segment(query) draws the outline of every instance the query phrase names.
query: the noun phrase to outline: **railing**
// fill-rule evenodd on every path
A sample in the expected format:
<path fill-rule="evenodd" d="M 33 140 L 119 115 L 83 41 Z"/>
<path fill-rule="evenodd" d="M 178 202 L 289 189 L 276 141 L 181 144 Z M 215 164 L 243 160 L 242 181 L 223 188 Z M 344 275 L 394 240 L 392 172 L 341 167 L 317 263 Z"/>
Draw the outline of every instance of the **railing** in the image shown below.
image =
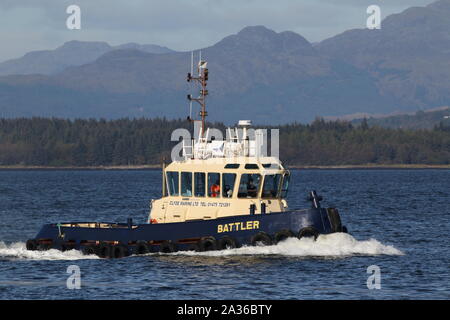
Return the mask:
<path fill-rule="evenodd" d="M 236 131 L 236 135 L 231 134 L 232 131 L 229 129 L 228 139 L 224 141 L 218 140 L 208 141 L 209 128 L 206 132 L 205 137 L 199 137 L 198 140 L 191 140 L 188 144 L 183 139 L 182 146 L 184 160 L 191 159 L 227 158 L 238 157 L 250 157 L 261 156 L 258 153 L 264 141 L 260 136 L 256 135 L 254 140 L 239 138 Z"/>

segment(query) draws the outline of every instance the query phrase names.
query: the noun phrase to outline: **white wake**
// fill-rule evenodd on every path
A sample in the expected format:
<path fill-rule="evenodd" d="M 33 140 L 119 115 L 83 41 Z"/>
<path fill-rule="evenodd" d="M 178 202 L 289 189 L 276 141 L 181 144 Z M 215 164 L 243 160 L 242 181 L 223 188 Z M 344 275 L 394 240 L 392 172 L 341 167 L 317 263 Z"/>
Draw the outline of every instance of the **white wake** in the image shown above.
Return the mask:
<path fill-rule="evenodd" d="M 375 255 L 403 255 L 403 252 L 391 245 L 386 245 L 381 243 L 375 239 L 363 240 L 357 240 L 349 234 L 341 233 L 336 233 L 327 235 L 320 235 L 315 242 L 312 238 L 304 238 L 300 240 L 296 238 L 290 238 L 275 245 L 267 246 L 244 246 L 240 248 L 205 252 L 184 251 L 168 254 L 168 255 L 211 256 L 256 255 L 273 255 L 307 257 L 342 257 L 360 255 L 372 256 Z M 100 259 L 95 255 L 83 255 L 79 250 L 71 250 L 63 252 L 55 249 L 51 249 L 46 251 L 30 251 L 26 249 L 25 243 L 20 242 L 9 244 L 0 241 L 0 258 L 27 260 L 68 260 L 91 259 Z"/>
<path fill-rule="evenodd" d="M 26 243 L 20 242 L 9 244 L 5 244 L 4 242 L 0 242 L 0 258 L 12 259 L 27 260 L 68 260 L 91 259 L 98 259 L 98 257 L 94 255 L 83 255 L 80 251 L 76 250 L 71 250 L 63 252 L 59 250 L 52 249 L 45 251 L 31 251 L 26 249 Z"/>
<path fill-rule="evenodd" d="M 381 243 L 375 239 L 364 240 L 360 241 L 348 234 L 344 233 L 336 233 L 327 235 L 320 235 L 315 242 L 312 238 L 305 238 L 301 239 L 293 238 L 289 238 L 275 245 L 267 246 L 245 246 L 240 248 L 217 251 L 201 252 L 187 251 L 174 253 L 171 255 L 199 255 L 216 256 L 239 255 L 276 255 L 306 257 L 342 257 L 360 255 L 372 256 L 373 255 L 404 255 L 403 252 L 391 245 L 386 245 Z"/>

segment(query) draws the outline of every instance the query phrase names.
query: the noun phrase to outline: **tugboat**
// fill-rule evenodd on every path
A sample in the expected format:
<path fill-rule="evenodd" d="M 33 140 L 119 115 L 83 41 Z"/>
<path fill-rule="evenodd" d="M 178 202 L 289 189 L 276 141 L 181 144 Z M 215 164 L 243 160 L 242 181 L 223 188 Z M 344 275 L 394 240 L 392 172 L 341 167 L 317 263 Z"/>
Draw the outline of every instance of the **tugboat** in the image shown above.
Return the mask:
<path fill-rule="evenodd" d="M 265 129 L 252 130 L 250 120 L 239 121 L 238 128 L 227 128 L 226 140 L 216 140 L 205 124 L 208 70 L 206 61 L 200 59 L 197 68 L 198 76 L 193 76 L 192 64 L 186 80 L 201 85 L 200 95 L 196 98 L 188 95 L 190 102 L 200 103 L 200 120 L 187 119 L 197 125 L 197 138 L 182 141 L 179 157 L 167 166 L 163 163 L 162 170 L 162 198 L 151 201 L 151 209 L 146 223 L 136 225 L 129 217 L 126 223 L 98 222 L 69 222 L 45 224 L 34 239 L 29 239 L 26 243 L 27 250 L 39 250 L 58 249 L 63 251 L 73 249 L 81 250 L 85 254 L 95 254 L 103 258 L 118 258 L 155 252 L 168 253 L 187 250 L 204 251 L 238 248 L 242 246 L 272 245 L 291 237 L 311 237 L 315 239 L 320 235 L 346 231 L 336 208 L 322 208 L 320 204 L 321 198 L 315 191 L 311 191 L 308 197 L 312 205 L 305 209 L 289 209 L 286 198 L 290 181 L 290 173 L 276 156 L 266 156 L 263 152 Z"/>

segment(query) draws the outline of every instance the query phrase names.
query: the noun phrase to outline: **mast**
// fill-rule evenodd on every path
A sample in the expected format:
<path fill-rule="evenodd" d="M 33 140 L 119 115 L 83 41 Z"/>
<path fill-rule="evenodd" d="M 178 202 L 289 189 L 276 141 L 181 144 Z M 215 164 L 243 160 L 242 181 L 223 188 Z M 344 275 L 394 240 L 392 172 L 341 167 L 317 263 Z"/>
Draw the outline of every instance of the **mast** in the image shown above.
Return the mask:
<path fill-rule="evenodd" d="M 198 76 L 193 76 L 192 56 L 191 59 L 191 72 L 187 76 L 187 81 L 189 82 L 194 81 L 200 84 L 201 88 L 199 96 L 195 98 L 190 94 L 186 96 L 190 102 L 194 101 L 200 104 L 201 108 L 199 114 L 201 118 L 201 133 L 200 137 L 203 137 L 205 132 L 205 119 L 207 115 L 206 108 L 206 97 L 208 94 L 207 86 L 208 76 L 207 62 L 201 59 L 201 55 L 197 66 L 197 70 Z M 188 116 L 188 121 L 195 121 Z"/>

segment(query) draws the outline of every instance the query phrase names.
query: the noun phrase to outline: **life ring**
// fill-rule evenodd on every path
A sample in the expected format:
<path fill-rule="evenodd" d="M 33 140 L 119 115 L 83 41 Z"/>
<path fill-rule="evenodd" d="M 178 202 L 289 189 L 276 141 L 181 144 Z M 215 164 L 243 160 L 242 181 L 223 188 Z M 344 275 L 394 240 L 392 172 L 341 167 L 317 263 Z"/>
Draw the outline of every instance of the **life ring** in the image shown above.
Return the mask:
<path fill-rule="evenodd" d="M 211 187 L 211 197 L 218 197 L 220 192 L 220 186 L 216 184 L 213 184 Z"/>
<path fill-rule="evenodd" d="M 134 249 L 134 254 L 140 255 L 147 254 L 151 251 L 149 246 L 146 241 L 143 241 L 141 240 L 136 242 L 136 245 Z"/>
<path fill-rule="evenodd" d="M 34 239 L 30 239 L 26 241 L 26 249 L 32 251 L 33 251 L 37 250 L 38 244 L 36 240 Z"/>
<path fill-rule="evenodd" d="M 274 239 L 274 243 L 276 244 L 284 240 L 285 240 L 290 237 L 294 237 L 294 233 L 291 231 L 287 229 L 282 229 L 275 234 Z"/>
<path fill-rule="evenodd" d="M 121 244 L 119 244 L 111 246 L 110 257 L 113 258 L 122 258 L 128 255 L 128 249 L 125 245 Z"/>
<path fill-rule="evenodd" d="M 111 245 L 110 245 L 107 243 L 103 242 L 98 245 L 96 254 L 100 257 L 103 258 L 108 258 L 110 257 L 111 249 Z"/>
<path fill-rule="evenodd" d="M 198 243 L 198 251 L 202 252 L 209 251 L 217 250 L 217 243 L 214 237 L 204 237 L 206 238 L 202 238 Z"/>
<path fill-rule="evenodd" d="M 172 241 L 168 240 L 164 240 L 160 245 L 160 252 L 163 253 L 172 253 L 177 251 L 177 249 L 175 245 Z"/>
<path fill-rule="evenodd" d="M 228 236 L 224 236 L 218 241 L 218 245 L 217 246 L 219 250 L 232 249 L 237 248 L 237 242 L 232 237 Z"/>
<path fill-rule="evenodd" d="M 306 237 L 313 237 L 315 242 L 319 235 L 319 232 L 313 227 L 305 227 L 300 230 L 297 237 L 300 239 Z"/>
<path fill-rule="evenodd" d="M 272 240 L 270 236 L 267 233 L 263 232 L 259 232 L 251 238 L 251 242 L 252 246 L 256 246 L 260 244 L 258 243 L 262 243 L 264 245 L 270 245 L 272 244 Z"/>

